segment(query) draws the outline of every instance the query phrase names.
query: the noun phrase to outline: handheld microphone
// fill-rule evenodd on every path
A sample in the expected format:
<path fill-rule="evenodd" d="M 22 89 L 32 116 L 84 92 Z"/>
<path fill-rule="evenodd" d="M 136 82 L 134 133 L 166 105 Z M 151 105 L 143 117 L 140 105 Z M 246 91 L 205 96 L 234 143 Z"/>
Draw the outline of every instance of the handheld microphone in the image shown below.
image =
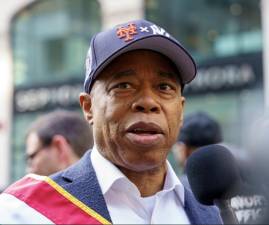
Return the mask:
<path fill-rule="evenodd" d="M 232 197 L 236 196 L 236 191 L 241 184 L 240 172 L 237 166 L 236 161 L 232 154 L 223 146 L 219 145 L 208 145 L 197 150 L 188 158 L 186 166 L 186 171 L 187 175 L 190 185 L 195 197 L 201 204 L 210 205 L 214 204 L 218 206 L 220 210 L 221 216 L 225 224 L 238 224 L 238 221 L 231 207 L 229 200 Z"/>

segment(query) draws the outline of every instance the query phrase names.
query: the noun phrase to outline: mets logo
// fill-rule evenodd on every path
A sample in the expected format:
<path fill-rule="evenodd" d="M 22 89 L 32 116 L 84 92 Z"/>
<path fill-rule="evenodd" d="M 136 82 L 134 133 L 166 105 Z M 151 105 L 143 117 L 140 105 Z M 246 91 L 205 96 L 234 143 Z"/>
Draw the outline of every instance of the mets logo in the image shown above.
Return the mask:
<path fill-rule="evenodd" d="M 120 39 L 125 38 L 124 41 L 127 42 L 131 40 L 133 40 L 134 37 L 133 36 L 137 34 L 137 29 L 136 24 L 128 24 L 128 26 L 126 27 L 121 27 L 117 28 L 117 35 Z"/>

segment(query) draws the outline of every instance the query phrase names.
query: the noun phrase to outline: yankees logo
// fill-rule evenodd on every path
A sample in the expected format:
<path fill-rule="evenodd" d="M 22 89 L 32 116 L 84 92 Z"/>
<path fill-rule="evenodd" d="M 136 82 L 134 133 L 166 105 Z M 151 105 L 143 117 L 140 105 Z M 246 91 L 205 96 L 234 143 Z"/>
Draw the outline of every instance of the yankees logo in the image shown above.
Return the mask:
<path fill-rule="evenodd" d="M 128 26 L 126 27 L 121 27 L 117 28 L 117 35 L 120 39 L 125 38 L 124 41 L 127 42 L 131 40 L 133 40 L 133 36 L 137 34 L 137 29 L 136 24 L 128 24 Z"/>

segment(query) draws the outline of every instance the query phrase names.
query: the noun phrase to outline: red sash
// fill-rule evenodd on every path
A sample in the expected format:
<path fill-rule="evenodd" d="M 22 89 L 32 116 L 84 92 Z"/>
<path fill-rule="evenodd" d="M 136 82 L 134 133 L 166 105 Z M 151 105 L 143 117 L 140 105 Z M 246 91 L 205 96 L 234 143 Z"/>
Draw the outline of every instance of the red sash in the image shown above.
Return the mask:
<path fill-rule="evenodd" d="M 56 224 L 111 224 L 110 222 L 76 198 L 69 193 L 51 179 L 49 177 L 41 176 L 31 174 L 26 176 L 9 187 L 5 192 L 14 196 L 27 204 L 49 219 Z"/>

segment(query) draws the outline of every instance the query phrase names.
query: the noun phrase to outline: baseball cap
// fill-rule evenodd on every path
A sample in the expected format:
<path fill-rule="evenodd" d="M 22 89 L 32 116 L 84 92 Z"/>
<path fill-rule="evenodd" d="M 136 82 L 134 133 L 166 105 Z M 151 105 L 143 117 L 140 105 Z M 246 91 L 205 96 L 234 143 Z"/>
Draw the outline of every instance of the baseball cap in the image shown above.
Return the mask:
<path fill-rule="evenodd" d="M 190 114 L 185 117 L 184 120 L 183 126 L 181 128 L 178 140 L 180 142 L 182 142 L 189 146 L 198 147 L 218 143 L 222 141 L 222 133 L 220 125 L 218 121 L 205 112 L 201 111 L 198 111 Z"/>
<path fill-rule="evenodd" d="M 84 86 L 85 92 L 90 93 L 94 81 L 103 69 L 117 57 L 124 53 L 134 50 L 142 49 L 146 50 L 150 50 L 161 53 L 170 59 L 175 65 L 179 72 L 180 78 L 183 84 L 189 83 L 196 76 L 196 66 L 194 60 L 184 47 L 164 29 L 157 25 L 146 20 L 136 20 L 118 25 L 109 30 L 98 33 L 92 38 L 86 59 L 86 70 Z"/>

